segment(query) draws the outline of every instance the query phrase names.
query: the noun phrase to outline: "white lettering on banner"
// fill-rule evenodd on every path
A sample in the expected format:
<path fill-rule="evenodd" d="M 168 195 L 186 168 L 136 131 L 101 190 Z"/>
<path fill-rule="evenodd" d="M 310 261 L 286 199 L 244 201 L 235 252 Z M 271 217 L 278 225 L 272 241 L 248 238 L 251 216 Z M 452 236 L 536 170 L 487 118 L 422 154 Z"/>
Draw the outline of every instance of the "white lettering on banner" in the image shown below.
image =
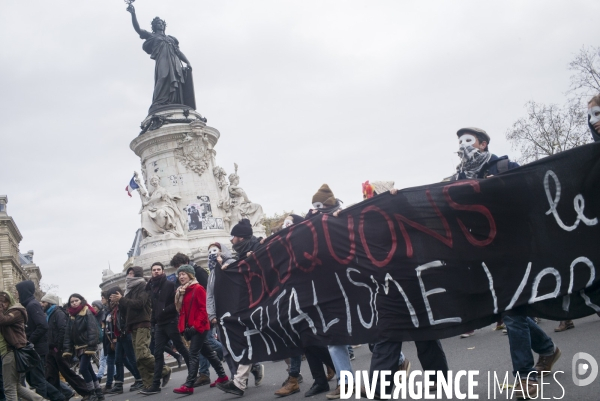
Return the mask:
<path fill-rule="evenodd" d="M 516 302 L 523 291 L 528 279 L 531 270 L 532 264 L 533 263 L 529 262 L 524 276 L 520 284 L 511 301 L 505 310 L 506 311 L 511 310 Z"/>
<path fill-rule="evenodd" d="M 280 319 L 280 309 L 279 307 L 281 298 L 285 295 L 287 291 L 284 289 L 280 295 L 278 296 L 274 302 L 275 305 L 276 303 L 277 309 L 277 319 L 281 328 L 290 340 L 294 346 L 297 346 L 289 334 L 285 329 Z"/>
<path fill-rule="evenodd" d="M 335 273 L 336 278 L 339 286 L 341 290 L 345 301 L 347 320 L 347 330 L 349 335 L 353 334 L 352 333 L 351 316 L 351 312 L 348 298 L 337 273 Z"/>
<path fill-rule="evenodd" d="M 417 276 L 420 285 L 423 298 L 426 308 L 429 319 L 430 325 L 434 325 L 446 323 L 461 323 L 462 319 L 459 317 L 446 318 L 437 320 L 434 320 L 433 315 L 428 298 L 429 296 L 440 293 L 445 293 L 447 289 L 441 288 L 435 288 L 428 291 L 425 290 L 425 287 L 421 276 L 422 272 L 430 268 L 439 267 L 444 266 L 444 263 L 438 260 L 438 261 L 429 262 L 416 268 Z"/>
<path fill-rule="evenodd" d="M 289 324 L 292 331 L 300 338 L 299 333 L 295 330 L 294 325 L 298 323 L 303 320 L 306 320 L 314 335 L 318 334 L 317 333 L 317 329 L 315 328 L 313 320 L 304 312 L 301 309 L 299 304 L 298 297 L 296 290 L 292 286 L 291 293 L 289 299 L 288 316 Z M 292 300 L 294 301 L 294 305 L 298 316 L 292 319 L 291 313 L 292 311 Z"/>
<path fill-rule="evenodd" d="M 312 282 L 313 294 L 314 297 L 313 306 L 315 306 L 320 316 L 322 324 L 323 329 L 323 333 L 326 333 L 329 329 L 330 327 L 339 322 L 339 319 L 337 318 L 332 319 L 329 323 L 326 323 L 325 320 L 323 313 L 319 305 L 318 306 L 318 301 L 314 283 L 314 280 L 310 282 Z"/>
<path fill-rule="evenodd" d="M 373 292 L 369 285 L 361 282 L 357 282 L 353 280 L 350 276 L 350 272 L 356 272 L 360 274 L 360 271 L 354 268 L 348 268 L 346 272 L 347 273 L 347 277 L 350 282 L 356 286 L 360 287 L 364 287 L 368 289 L 370 294 L 369 303 L 370 308 L 371 306 L 371 318 L 369 324 L 364 320 L 360 309 L 360 305 L 357 305 L 357 313 L 360 321 L 363 326 L 368 329 L 372 327 L 375 317 L 375 313 L 373 305 Z"/>
<path fill-rule="evenodd" d="M 232 315 L 228 312 L 226 312 L 220 319 L 220 324 L 223 329 L 226 341 L 226 344 L 227 348 L 235 362 L 239 362 L 243 357 L 245 353 L 244 349 L 241 354 L 239 356 L 234 353 L 231 347 L 225 324 L 224 323 L 224 318 L 229 317 Z"/>
<path fill-rule="evenodd" d="M 269 307 L 267 304 L 266 308 L 267 322 L 267 328 L 272 332 L 278 337 L 279 337 L 284 344 L 285 344 L 285 341 L 279 335 L 270 325 Z M 271 336 L 269 336 L 273 344 L 274 351 L 277 352 L 277 349 L 276 344 Z"/>
<path fill-rule="evenodd" d="M 375 294 L 373 298 L 373 306 L 375 310 L 375 323 L 377 326 L 378 322 L 378 312 L 376 303 L 378 292 L 379 294 L 379 287 L 380 287 L 378 283 L 373 276 L 372 274 L 370 277 L 373 283 L 375 284 L 376 288 Z"/>
<path fill-rule="evenodd" d="M 413 325 L 417 328 L 419 327 L 419 322 L 414 309 L 406 294 L 398 282 L 393 279 L 391 275 L 388 272 L 385 277 L 384 291 L 387 296 L 389 289 L 389 281 L 393 281 L 396 286 L 404 299 L 410 314 Z"/>
<path fill-rule="evenodd" d="M 482 266 L 487 276 L 489 284 L 490 291 L 492 295 L 493 299 L 494 307 L 494 314 L 498 314 L 498 306 L 497 297 L 494 289 L 493 280 L 492 276 L 488 268 L 484 262 L 482 262 Z"/>
<path fill-rule="evenodd" d="M 248 349 L 248 359 L 252 359 L 253 352 L 251 340 L 251 335 L 260 335 L 266 346 L 267 354 L 270 355 L 271 351 L 269 345 L 264 336 L 262 332 L 262 313 L 263 309 L 262 307 L 258 307 L 250 314 L 249 318 L 253 325 L 254 325 L 255 329 L 249 329 L 246 325 L 246 329 L 244 333 L 247 339 Z M 260 325 L 261 329 L 258 329 L 257 325 L 253 320 L 253 316 L 258 310 L 260 313 Z"/>
<path fill-rule="evenodd" d="M 582 263 L 586 264 L 590 270 L 590 278 L 587 283 L 585 287 L 586 288 L 590 287 L 593 283 L 595 279 L 595 268 L 592 262 L 586 257 L 578 257 L 571 263 L 570 268 L 570 282 L 568 290 L 568 294 L 572 294 L 573 287 L 574 281 L 574 269 L 577 264 Z"/>
<path fill-rule="evenodd" d="M 598 218 L 589 219 L 584 215 L 585 201 L 581 194 L 576 195 L 574 199 L 574 208 L 577 215 L 577 218 L 575 222 L 571 227 L 564 224 L 557 211 L 556 208 L 560 200 L 561 192 L 561 184 L 556 174 L 552 170 L 548 170 L 545 175 L 544 180 L 544 186 L 546 194 L 550 207 L 550 208 L 546 213 L 546 215 L 553 214 L 556 221 L 559 226 L 566 231 L 572 231 L 576 229 L 581 221 L 588 226 L 592 226 L 598 224 Z M 556 192 L 553 200 L 552 197 L 549 182 L 550 176 L 553 180 L 556 187 Z"/>
<path fill-rule="evenodd" d="M 531 297 L 528 303 L 531 304 L 548 299 L 556 298 L 560 292 L 561 282 L 561 277 L 559 273 L 554 267 L 549 267 L 544 269 L 538 274 L 534 280 Z M 542 278 L 548 274 L 552 274 L 555 276 L 556 282 L 555 288 L 553 292 L 537 297 L 538 290 L 538 287 L 540 283 Z"/>

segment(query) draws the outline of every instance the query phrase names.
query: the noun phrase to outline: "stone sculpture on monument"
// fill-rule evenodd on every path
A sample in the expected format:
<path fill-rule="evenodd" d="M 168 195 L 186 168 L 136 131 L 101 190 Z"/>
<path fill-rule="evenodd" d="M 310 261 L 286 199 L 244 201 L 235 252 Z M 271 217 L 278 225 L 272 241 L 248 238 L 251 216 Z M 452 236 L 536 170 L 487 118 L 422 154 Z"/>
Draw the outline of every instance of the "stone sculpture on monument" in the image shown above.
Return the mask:
<path fill-rule="evenodd" d="M 143 48 L 156 61 L 155 82 L 152 105 L 147 116 L 141 123 L 141 131 L 130 144 L 131 150 L 140 158 L 143 181 L 135 174 L 134 179 L 138 186 L 141 202 L 140 223 L 124 269 L 137 264 L 148 271 L 154 261 L 165 264 L 167 276 L 175 271 L 169 265 L 171 258 L 178 252 L 188 255 L 192 261 L 201 266 L 208 266 L 208 246 L 215 242 L 229 245 L 231 228 L 242 218 L 247 218 L 252 222 L 255 235 L 264 237 L 263 212 L 261 205 L 250 202 L 246 193 L 240 186 L 236 167 L 228 182 L 225 170 L 217 165 L 215 147 L 220 137 L 219 131 L 206 125 L 207 120 L 196 111 L 190 64 L 179 48 L 176 38 L 164 34 L 165 22 L 157 17 L 152 24 L 152 33 L 140 29 L 133 6 L 128 2 L 134 28 L 145 41 Z M 124 272 L 104 276 L 101 287 L 105 289 L 115 285 L 124 285 Z M 183 67 L 182 62 L 186 63 L 188 68 Z"/>

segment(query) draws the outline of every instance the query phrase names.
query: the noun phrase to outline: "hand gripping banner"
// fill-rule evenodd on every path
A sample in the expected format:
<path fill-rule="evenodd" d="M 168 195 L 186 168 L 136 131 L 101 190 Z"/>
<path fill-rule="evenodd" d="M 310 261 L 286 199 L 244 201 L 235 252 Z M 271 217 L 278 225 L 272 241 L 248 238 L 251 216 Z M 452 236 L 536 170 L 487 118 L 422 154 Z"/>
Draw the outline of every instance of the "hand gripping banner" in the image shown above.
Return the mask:
<path fill-rule="evenodd" d="M 556 320 L 575 319 L 600 311 L 600 284 L 596 272 L 600 262 L 600 142 L 567 151 L 487 179 L 446 182 L 401 190 L 395 195 L 385 193 L 346 209 L 337 217 L 322 215 L 280 231 L 248 258 L 216 273 L 215 293 L 217 313 L 223 341 L 235 360 L 243 362 L 281 359 L 301 352 L 303 346 L 321 344 L 356 344 L 386 340 L 406 341 L 440 339 L 489 325 L 505 313 L 523 314 Z"/>

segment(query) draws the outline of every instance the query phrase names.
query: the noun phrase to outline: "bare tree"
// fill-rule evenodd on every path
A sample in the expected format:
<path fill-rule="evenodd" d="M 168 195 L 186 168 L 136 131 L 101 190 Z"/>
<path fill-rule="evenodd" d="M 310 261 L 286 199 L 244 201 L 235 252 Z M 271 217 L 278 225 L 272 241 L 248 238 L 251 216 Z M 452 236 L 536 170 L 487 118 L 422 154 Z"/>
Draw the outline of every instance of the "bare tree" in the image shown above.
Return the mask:
<path fill-rule="evenodd" d="M 567 92 L 577 103 L 581 102 L 582 98 L 587 101 L 593 96 L 600 93 L 600 47 L 592 47 L 586 48 L 584 45 L 576 56 L 569 64 L 569 70 L 574 71 L 570 78 L 570 86 Z"/>
<path fill-rule="evenodd" d="M 587 125 L 587 111 L 581 106 L 574 103 L 570 105 L 560 106 L 552 104 L 546 105 L 530 101 L 525 106 L 527 113 L 527 117 L 517 120 L 507 132 L 506 137 L 513 149 L 518 149 L 522 155 L 518 161 L 523 164 L 591 142 L 591 138 Z"/>

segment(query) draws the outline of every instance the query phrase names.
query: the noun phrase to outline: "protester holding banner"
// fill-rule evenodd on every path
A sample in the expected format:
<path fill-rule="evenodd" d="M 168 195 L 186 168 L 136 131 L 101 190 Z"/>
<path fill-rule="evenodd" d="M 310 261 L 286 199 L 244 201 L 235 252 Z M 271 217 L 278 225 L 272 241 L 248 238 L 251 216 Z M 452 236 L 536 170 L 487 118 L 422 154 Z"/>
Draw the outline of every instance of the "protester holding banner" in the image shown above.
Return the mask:
<path fill-rule="evenodd" d="M 536 381 L 538 373 L 544 375 L 550 373 L 554 364 L 560 357 L 561 351 L 538 325 L 520 308 L 515 309 L 504 313 L 503 320 L 507 328 L 514 376 L 518 374 L 521 379 L 520 399 L 528 397 L 537 399 L 538 387 Z M 484 130 L 472 127 L 458 130 L 457 134 L 459 141 L 459 155 L 461 162 L 457 168 L 456 180 L 488 178 L 520 166 L 516 163 L 509 161 L 507 156 L 498 157 L 489 152 L 490 137 Z M 539 354 L 539 359 L 535 366 L 531 350 Z"/>
<path fill-rule="evenodd" d="M 215 370 L 222 381 L 228 381 L 227 376 L 219 359 L 214 351 L 206 342 L 206 337 L 210 331 L 210 326 L 206 309 L 206 290 L 196 281 L 194 268 L 189 265 L 182 265 L 177 270 L 177 275 L 181 284 L 175 294 L 175 304 L 176 308 L 179 313 L 178 328 L 179 332 L 190 342 L 189 353 L 188 375 L 185 383 L 180 387 L 172 391 L 178 394 L 193 394 L 194 390 L 194 383 L 198 374 L 199 361 L 198 358 L 199 353 L 205 356 Z"/>
<path fill-rule="evenodd" d="M 233 248 L 236 251 L 239 261 L 249 256 L 261 246 L 261 238 L 256 238 L 253 234 L 252 225 L 248 219 L 241 219 L 232 229 L 231 233 Z M 216 386 L 224 392 L 242 396 L 244 393 L 250 372 L 255 376 L 255 386 L 259 386 L 264 376 L 264 365 L 257 363 L 252 365 L 239 364 L 235 375 L 233 379 L 224 383 L 217 383 Z"/>

